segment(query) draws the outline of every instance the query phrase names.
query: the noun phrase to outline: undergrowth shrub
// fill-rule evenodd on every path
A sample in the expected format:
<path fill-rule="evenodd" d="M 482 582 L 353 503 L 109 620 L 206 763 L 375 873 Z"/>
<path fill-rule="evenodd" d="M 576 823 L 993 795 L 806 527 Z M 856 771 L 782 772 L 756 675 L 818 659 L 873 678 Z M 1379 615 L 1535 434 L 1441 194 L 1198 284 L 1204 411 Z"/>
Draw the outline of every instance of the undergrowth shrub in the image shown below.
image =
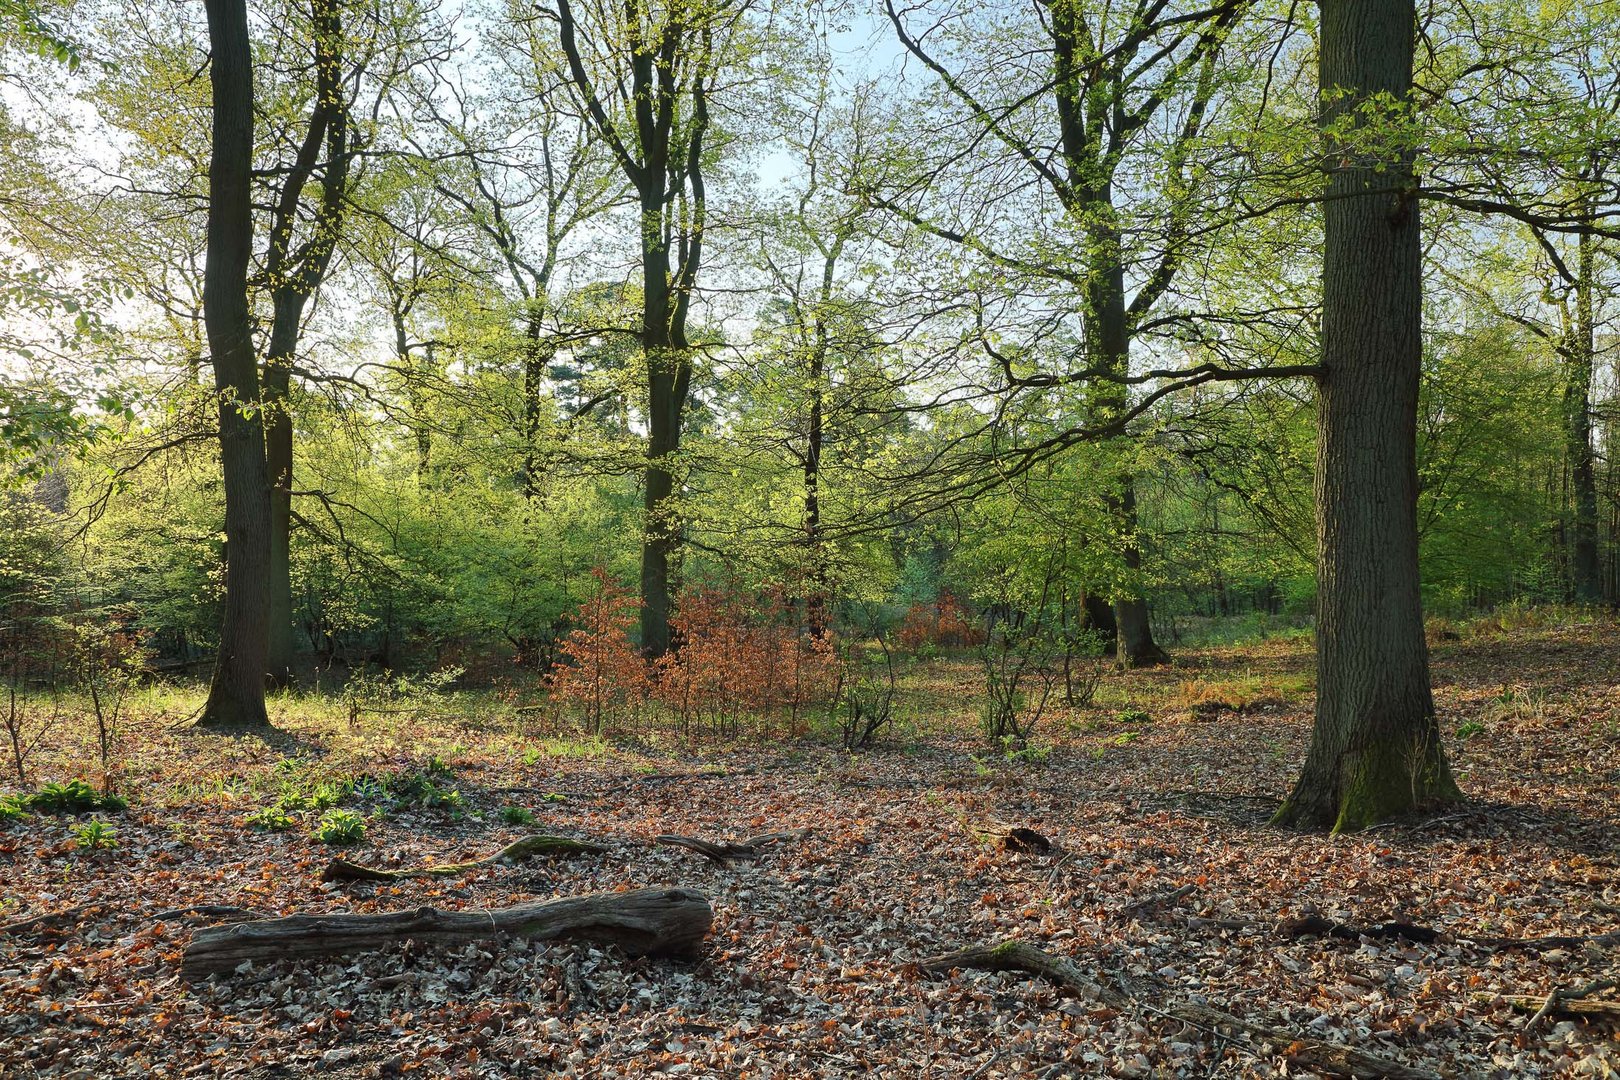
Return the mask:
<path fill-rule="evenodd" d="M 647 664 L 631 641 L 630 632 L 638 617 L 638 599 L 600 568 L 591 571 L 597 583 L 596 592 L 582 603 L 571 630 L 558 648 L 560 658 L 547 678 L 551 701 L 556 708 L 572 712 L 584 730 L 598 735 L 611 723 L 623 722 L 639 712 L 647 690 Z"/>
<path fill-rule="evenodd" d="M 877 638 L 879 657 L 874 659 L 868 651 L 856 646 L 846 649 L 840 657 L 832 700 L 832 714 L 844 749 L 852 751 L 869 748 L 894 726 L 897 674 L 894 653 L 880 634 Z"/>
<path fill-rule="evenodd" d="M 914 652 L 930 647 L 952 647 L 977 646 L 983 644 L 987 634 L 972 618 L 961 602 L 948 592 L 942 592 L 935 602 L 913 604 L 903 617 L 897 635 L 898 643 L 901 648 Z"/>
<path fill-rule="evenodd" d="M 810 634 L 800 624 L 793 605 L 774 589 L 762 597 L 749 597 L 739 590 L 701 587 L 682 594 L 670 623 L 676 647 L 649 665 L 630 638 L 638 616 L 637 599 L 598 569 L 596 593 L 582 605 L 561 651 L 563 659 L 549 677 L 550 700 L 558 717 L 570 714 L 585 731 L 594 735 L 613 727 L 624 727 L 660 714 L 686 735 L 704 732 L 726 736 L 740 735 L 745 718 L 785 712 L 788 735 L 801 734 L 806 726 L 805 710 L 814 703 L 830 699 L 837 684 L 838 657 L 833 634 Z"/>

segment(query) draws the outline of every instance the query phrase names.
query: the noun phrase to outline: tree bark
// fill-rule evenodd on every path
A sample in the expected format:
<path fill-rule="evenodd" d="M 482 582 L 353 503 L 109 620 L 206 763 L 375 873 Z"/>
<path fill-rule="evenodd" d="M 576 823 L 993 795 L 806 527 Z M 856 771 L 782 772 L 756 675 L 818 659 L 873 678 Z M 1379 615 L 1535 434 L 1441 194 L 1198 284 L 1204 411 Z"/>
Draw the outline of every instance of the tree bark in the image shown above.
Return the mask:
<path fill-rule="evenodd" d="M 208 698 L 198 722 L 203 727 L 268 727 L 264 685 L 268 649 L 269 491 L 257 369 L 246 281 L 252 252 L 251 177 L 254 132 L 252 64 L 245 0 L 206 0 L 211 57 L 212 131 L 204 288 L 205 324 L 219 404 L 219 433 L 225 509 L 226 569 L 224 611 L 218 653 Z"/>
<path fill-rule="evenodd" d="M 1126 668 L 1140 668 L 1170 663 L 1170 655 L 1153 639 L 1149 608 L 1138 587 L 1133 594 L 1114 602 L 1117 632 L 1117 654 L 1120 665 Z M 1124 490 L 1119 502 L 1118 515 L 1120 523 L 1126 531 L 1122 556 L 1128 575 L 1134 580 L 1139 576 L 1141 565 L 1141 552 L 1136 540 L 1137 520 L 1134 478 L 1128 475 L 1123 478 Z"/>
<path fill-rule="evenodd" d="M 270 528 L 267 677 L 273 685 L 287 685 L 293 681 L 294 645 L 290 557 L 291 513 L 294 443 L 290 401 L 292 373 L 307 302 L 323 282 L 332 257 L 343 216 L 348 172 L 348 109 L 341 78 L 343 39 L 338 0 L 310 0 L 315 59 L 314 99 L 303 140 L 277 194 L 265 268 L 272 299 L 272 322 L 263 375 L 267 468 L 270 485 Z M 295 249 L 293 243 L 303 191 L 312 176 L 324 147 L 327 162 L 321 181 L 321 195 L 308 238 Z"/>
<path fill-rule="evenodd" d="M 1584 232 L 1578 238 L 1574 327 L 1563 357 L 1566 371 L 1564 395 L 1565 441 L 1571 491 L 1573 518 L 1570 572 L 1572 597 L 1579 603 L 1600 603 L 1603 595 L 1598 536 L 1598 499 L 1592 431 L 1591 390 L 1595 366 L 1594 265 L 1594 239 Z"/>
<path fill-rule="evenodd" d="M 1418 558 L 1416 424 L 1421 358 L 1421 255 L 1412 155 L 1385 129 L 1404 129 L 1407 119 L 1397 106 L 1376 121 L 1356 112 L 1370 101 L 1409 102 L 1416 14 L 1412 0 L 1322 0 L 1320 38 L 1322 113 L 1328 132 L 1346 117 L 1359 115 L 1355 130 L 1329 135 L 1322 328 L 1323 372 L 1318 378 L 1319 427 L 1316 490 L 1318 527 L 1317 704 L 1312 740 L 1301 774 L 1275 820 L 1282 825 L 1348 831 L 1461 800 L 1445 758 L 1435 719 L 1422 614 Z"/>
<path fill-rule="evenodd" d="M 180 970 L 187 980 L 233 970 L 244 963 L 375 950 L 404 939 L 461 940 L 515 935 L 537 940 L 568 939 L 596 941 L 615 945 L 631 955 L 689 955 L 695 952 L 709 932 L 714 914 L 707 898 L 696 891 L 676 888 L 651 888 L 624 892 L 595 894 L 505 908 L 443 911 L 431 907 L 377 914 L 298 915 L 199 930 L 185 951 Z"/>
<path fill-rule="evenodd" d="M 272 686 L 288 686 L 293 680 L 294 646 L 290 562 L 291 500 L 294 445 L 290 408 L 291 370 L 303 308 L 303 297 L 278 289 L 274 297 L 272 328 L 264 365 L 265 434 L 270 503 L 270 527 L 267 679 Z"/>

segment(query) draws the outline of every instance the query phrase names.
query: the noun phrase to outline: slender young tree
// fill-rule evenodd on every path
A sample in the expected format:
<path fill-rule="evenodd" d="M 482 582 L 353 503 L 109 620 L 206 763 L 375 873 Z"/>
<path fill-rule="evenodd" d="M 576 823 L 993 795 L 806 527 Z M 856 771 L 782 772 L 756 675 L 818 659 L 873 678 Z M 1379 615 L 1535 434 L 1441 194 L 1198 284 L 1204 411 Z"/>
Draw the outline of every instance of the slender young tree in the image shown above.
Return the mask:
<path fill-rule="evenodd" d="M 219 652 L 207 701 L 198 723 L 210 727 L 269 726 L 264 694 L 269 642 L 270 499 L 257 363 L 247 280 L 252 254 L 252 167 L 254 140 L 253 75 L 245 0 L 208 0 L 206 7 L 211 54 L 210 79 L 213 109 L 204 291 L 205 326 L 219 400 L 219 434 L 226 513 L 226 588 Z"/>
<path fill-rule="evenodd" d="M 646 371 L 647 446 L 643 496 L 645 513 L 641 566 L 641 647 L 648 656 L 658 656 L 670 649 L 671 571 L 681 534 L 676 486 L 679 449 L 693 378 L 693 350 L 686 331 L 692 299 L 703 258 L 708 209 L 705 176 L 711 129 L 710 99 L 749 0 L 628 0 L 621 4 L 559 2 L 557 12 L 561 44 L 574 89 L 602 140 L 607 143 L 636 196 L 642 285 L 641 343 Z"/>
<path fill-rule="evenodd" d="M 981 171 L 981 204 L 997 204 L 1026 186 L 1040 195 L 1021 227 L 1027 231 L 1049 203 L 1061 212 L 1048 234 L 1037 227 L 1021 249 L 1007 243 L 995 217 L 978 207 L 950 218 L 905 195 L 884 200 L 914 224 L 967 247 L 1009 276 L 1011 290 L 1053 285 L 1074 295 L 1082 309 L 1085 371 L 1055 378 L 1091 384 L 1093 423 L 1104 424 L 1128 410 L 1132 345 L 1174 283 L 1186 258 L 1194 217 L 1205 208 L 1191 158 L 1206 130 L 1219 87 L 1220 58 L 1235 27 L 1251 7 L 1251 0 L 1221 0 L 1187 10 L 1148 0 L 1121 9 L 1084 0 L 1042 0 L 1033 5 L 1033 30 L 1007 35 L 986 31 L 964 48 L 958 24 L 994 16 L 946 4 L 924 31 L 911 26 L 929 6 L 900 10 L 888 0 L 886 11 L 904 47 L 933 74 L 955 107 L 967 115 L 971 141 L 955 163 L 930 165 L 923 190 L 959 162 Z M 1139 582 L 1113 598 L 1120 657 L 1125 666 L 1151 666 L 1170 659 L 1155 641 Z M 1116 478 L 1109 504 L 1127 578 L 1138 578 L 1142 567 L 1134 479 L 1127 467 Z M 1012 386 L 1051 386 L 1055 376 L 1018 377 L 1007 371 Z M 1005 40 L 1014 48 L 992 63 L 979 53 Z M 1008 73 L 1030 67 L 1032 54 L 1042 66 L 1015 80 Z M 961 197 L 950 191 L 945 202 L 953 207 Z"/>
<path fill-rule="evenodd" d="M 344 82 L 345 37 L 338 0 L 312 0 L 310 10 L 313 45 L 314 88 L 304 137 L 275 194 L 273 217 L 262 278 L 270 297 L 272 315 L 263 375 L 267 467 L 272 485 L 271 501 L 268 677 L 279 686 L 292 680 L 294 656 L 291 574 L 291 540 L 294 443 L 290 400 L 293 368 L 309 302 L 327 275 L 346 207 L 350 161 L 349 98 L 352 91 Z M 319 192 L 301 241 L 298 237 L 304 188 L 318 175 Z"/>
<path fill-rule="evenodd" d="M 1326 193 L 1316 489 L 1318 523 L 1317 706 L 1311 745 L 1303 769 L 1275 821 L 1282 825 L 1349 831 L 1462 799 L 1447 764 L 1436 723 L 1423 622 L 1418 559 L 1416 429 L 1422 354 L 1421 239 L 1410 121 L 1415 20 L 1413 0 L 1322 0 L 1320 32 L 1320 106 L 1329 178 Z"/>

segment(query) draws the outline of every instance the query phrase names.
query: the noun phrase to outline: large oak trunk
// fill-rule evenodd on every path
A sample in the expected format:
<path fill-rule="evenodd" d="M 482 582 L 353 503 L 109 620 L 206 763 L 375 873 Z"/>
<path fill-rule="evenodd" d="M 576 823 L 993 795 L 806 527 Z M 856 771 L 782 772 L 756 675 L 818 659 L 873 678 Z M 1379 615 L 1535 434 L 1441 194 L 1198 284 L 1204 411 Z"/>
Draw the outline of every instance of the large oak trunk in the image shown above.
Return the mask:
<path fill-rule="evenodd" d="M 1420 235 L 1411 156 L 1393 140 L 1381 140 L 1364 120 L 1345 146 L 1328 140 L 1332 169 L 1324 208 L 1326 235 L 1316 490 L 1318 526 L 1317 705 L 1312 740 L 1303 771 L 1276 819 L 1283 824 L 1347 831 L 1461 799 L 1446 763 L 1435 720 L 1422 615 L 1418 559 L 1416 425 L 1421 356 L 1421 296 Z M 1411 0 L 1322 0 L 1320 53 L 1323 115 L 1329 126 L 1377 94 L 1399 103 L 1409 99 L 1416 14 Z M 1391 114 L 1382 126 L 1394 129 L 1403 121 Z"/>
<path fill-rule="evenodd" d="M 247 287 L 252 238 L 250 177 L 253 143 L 253 85 L 246 9 L 243 0 L 208 0 L 206 7 L 211 51 L 212 139 L 204 289 L 205 324 L 219 402 L 219 432 L 225 511 L 226 557 L 225 597 L 219 649 L 208 698 L 198 723 L 211 727 L 268 726 L 264 690 L 268 642 L 267 636 L 270 511 L 264 435 Z"/>

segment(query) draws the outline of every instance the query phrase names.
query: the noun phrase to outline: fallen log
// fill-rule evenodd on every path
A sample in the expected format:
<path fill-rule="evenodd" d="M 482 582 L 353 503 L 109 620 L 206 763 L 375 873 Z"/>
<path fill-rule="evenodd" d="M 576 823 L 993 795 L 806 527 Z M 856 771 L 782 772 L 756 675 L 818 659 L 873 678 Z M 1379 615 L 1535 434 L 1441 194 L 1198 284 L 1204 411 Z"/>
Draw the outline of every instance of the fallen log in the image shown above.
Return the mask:
<path fill-rule="evenodd" d="M 1188 1003 L 1163 1007 L 1141 1005 L 1147 1011 L 1216 1032 L 1226 1029 L 1250 1036 L 1263 1052 L 1287 1058 L 1291 1063 L 1326 1075 L 1364 1080 L 1443 1080 L 1439 1072 L 1407 1065 L 1345 1045 L 1315 1038 L 1239 1018 L 1212 1007 Z M 1077 964 L 1023 941 L 1011 939 L 992 945 L 972 947 L 917 962 L 924 973 L 941 974 L 960 968 L 1000 971 L 1017 970 L 1041 977 L 1111 1007 L 1120 1008 L 1131 1003 L 1126 995 L 1091 978 Z"/>
<path fill-rule="evenodd" d="M 341 859 L 333 859 L 321 874 L 321 881 L 388 881 L 417 877 L 450 876 L 502 862 L 515 863 L 539 856 L 565 856 L 603 853 L 608 849 L 596 843 L 551 835 L 533 835 L 516 841 L 490 856 L 466 862 L 434 865 L 398 870 L 386 870 L 363 866 Z"/>
<path fill-rule="evenodd" d="M 567 939 L 611 944 L 634 956 L 691 955 L 711 930 L 713 910 L 704 894 L 681 888 L 650 888 L 624 892 L 594 894 L 497 909 L 446 911 L 430 907 L 386 913 L 299 915 L 198 930 L 183 954 L 180 974 L 189 980 L 235 969 L 244 963 L 374 950 L 407 938 L 451 941 L 512 935 L 538 940 Z"/>
<path fill-rule="evenodd" d="M 1475 1001 L 1489 1005 L 1501 1002 L 1520 1012 L 1533 1013 L 1525 1028 L 1529 1029 L 1547 1015 L 1595 1016 L 1620 1019 L 1620 1001 L 1585 997 L 1566 996 L 1555 993 L 1546 995 L 1499 994 L 1482 992 L 1473 995 Z"/>
<path fill-rule="evenodd" d="M 43 913 L 35 916 L 0 925 L 0 936 L 19 935 L 54 931 L 60 924 L 81 921 L 86 914 L 110 906 L 106 903 L 96 902 L 56 911 Z"/>

